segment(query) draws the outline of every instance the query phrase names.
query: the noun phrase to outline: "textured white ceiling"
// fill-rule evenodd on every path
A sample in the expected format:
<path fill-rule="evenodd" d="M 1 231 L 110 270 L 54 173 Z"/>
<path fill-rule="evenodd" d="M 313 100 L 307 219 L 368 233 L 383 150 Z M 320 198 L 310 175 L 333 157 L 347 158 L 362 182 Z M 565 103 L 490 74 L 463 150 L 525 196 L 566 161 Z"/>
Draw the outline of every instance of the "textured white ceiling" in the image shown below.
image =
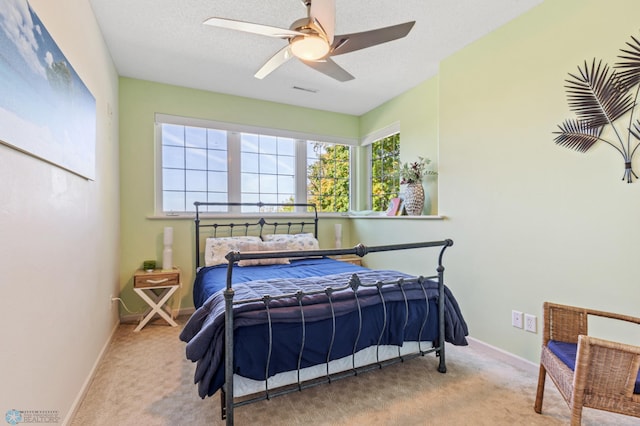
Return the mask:
<path fill-rule="evenodd" d="M 206 18 L 216 16 L 287 28 L 294 21 L 307 15 L 301 0 L 90 0 L 94 11 L 119 74 L 123 76 L 318 109 L 357 115 L 364 113 L 435 75 L 441 60 L 538 4 L 541 0 L 336 0 L 336 34 L 353 33 L 415 20 L 416 24 L 406 38 L 332 58 L 354 76 L 355 80 L 340 83 L 292 59 L 261 81 L 252 76 L 276 52 L 287 44 L 284 40 L 202 25 Z M 318 90 L 312 93 L 296 90 L 293 86 Z"/>

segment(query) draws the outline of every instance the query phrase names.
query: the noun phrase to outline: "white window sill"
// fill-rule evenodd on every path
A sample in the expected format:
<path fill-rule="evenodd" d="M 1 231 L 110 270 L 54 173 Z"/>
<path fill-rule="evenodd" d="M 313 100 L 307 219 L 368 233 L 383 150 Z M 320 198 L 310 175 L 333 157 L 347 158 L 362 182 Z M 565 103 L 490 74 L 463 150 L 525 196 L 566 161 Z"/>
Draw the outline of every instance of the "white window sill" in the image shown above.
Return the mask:
<path fill-rule="evenodd" d="M 322 218 L 347 219 L 388 220 L 445 220 L 446 216 L 438 215 L 402 216 L 388 216 L 383 214 L 377 215 L 360 215 L 333 213 L 319 213 L 317 217 Z M 245 219 L 274 218 L 297 217 L 313 217 L 313 214 L 304 213 L 300 214 L 284 213 L 286 214 L 268 213 L 225 214 L 223 213 L 219 214 L 201 213 L 199 217 L 203 220 L 219 219 L 223 220 L 232 219 Z M 146 216 L 150 220 L 188 220 L 193 221 L 196 215 L 192 213 L 183 213 L 181 214 L 160 214 Z"/>
<path fill-rule="evenodd" d="M 431 215 L 409 216 L 398 216 L 376 215 L 349 215 L 348 218 L 353 219 L 376 219 L 381 220 L 379 219 L 386 220 L 443 220 L 447 217 L 440 215 Z"/>
<path fill-rule="evenodd" d="M 263 218 L 267 219 L 272 218 L 276 218 L 280 219 L 289 217 L 294 218 L 313 218 L 315 214 L 302 212 L 303 213 L 286 213 L 254 212 L 244 213 L 240 214 L 236 213 L 220 213 L 200 212 L 200 220 L 222 219 L 220 220 L 235 219 L 258 219 Z M 175 214 L 156 214 L 147 216 L 147 219 L 154 220 L 195 220 L 195 213 L 177 213 Z M 348 218 L 349 216 L 339 213 L 334 213 L 318 212 L 318 218 Z"/>

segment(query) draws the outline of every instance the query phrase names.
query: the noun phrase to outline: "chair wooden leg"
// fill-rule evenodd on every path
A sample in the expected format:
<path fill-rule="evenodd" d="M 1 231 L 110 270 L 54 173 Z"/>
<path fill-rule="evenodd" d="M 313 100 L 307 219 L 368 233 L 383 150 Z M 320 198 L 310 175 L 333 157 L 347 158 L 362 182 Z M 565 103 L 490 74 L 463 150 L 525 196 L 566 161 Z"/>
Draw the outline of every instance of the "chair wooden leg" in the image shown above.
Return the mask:
<path fill-rule="evenodd" d="M 571 395 L 570 399 L 571 421 L 571 426 L 581 426 L 581 421 L 582 413 L 584 397 L 584 386 L 579 386 L 580 378 L 574 377 L 574 384 Z"/>
<path fill-rule="evenodd" d="M 571 408 L 571 426 L 581 426 L 582 407 L 583 409 L 582 404 L 573 404 Z"/>
<path fill-rule="evenodd" d="M 540 366 L 538 382 L 537 389 L 536 398 L 534 408 L 535 412 L 539 414 L 542 412 L 542 407 L 544 390 L 546 375 L 546 370 L 542 364 Z"/>

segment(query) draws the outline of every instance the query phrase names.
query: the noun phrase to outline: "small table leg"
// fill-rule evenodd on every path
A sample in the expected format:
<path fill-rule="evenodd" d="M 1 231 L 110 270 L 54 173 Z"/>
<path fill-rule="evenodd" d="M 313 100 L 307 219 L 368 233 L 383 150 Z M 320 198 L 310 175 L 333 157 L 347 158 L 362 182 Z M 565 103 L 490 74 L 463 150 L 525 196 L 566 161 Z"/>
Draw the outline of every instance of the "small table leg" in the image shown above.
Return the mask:
<path fill-rule="evenodd" d="M 142 320 L 134 330 L 134 332 L 139 332 L 152 318 L 156 313 L 168 322 L 172 327 L 177 327 L 178 325 L 168 313 L 163 309 L 164 305 L 178 288 L 180 286 L 171 286 L 169 287 L 137 288 L 133 289 L 150 307 L 150 308 Z M 153 290 L 157 288 L 164 289 L 160 294 L 156 294 Z M 146 293 L 145 290 L 149 290 L 149 293 Z"/>

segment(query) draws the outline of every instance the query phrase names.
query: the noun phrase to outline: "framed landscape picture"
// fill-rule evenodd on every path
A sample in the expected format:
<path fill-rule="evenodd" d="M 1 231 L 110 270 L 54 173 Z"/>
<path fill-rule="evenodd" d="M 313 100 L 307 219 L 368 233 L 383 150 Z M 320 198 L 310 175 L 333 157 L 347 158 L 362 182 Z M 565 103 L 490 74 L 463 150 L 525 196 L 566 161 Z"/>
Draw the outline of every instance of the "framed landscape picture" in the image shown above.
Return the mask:
<path fill-rule="evenodd" d="M 95 180 L 96 106 L 95 99 L 62 52 L 26 0 L 3 0 L 0 17 L 0 142 L 88 179 Z"/>

